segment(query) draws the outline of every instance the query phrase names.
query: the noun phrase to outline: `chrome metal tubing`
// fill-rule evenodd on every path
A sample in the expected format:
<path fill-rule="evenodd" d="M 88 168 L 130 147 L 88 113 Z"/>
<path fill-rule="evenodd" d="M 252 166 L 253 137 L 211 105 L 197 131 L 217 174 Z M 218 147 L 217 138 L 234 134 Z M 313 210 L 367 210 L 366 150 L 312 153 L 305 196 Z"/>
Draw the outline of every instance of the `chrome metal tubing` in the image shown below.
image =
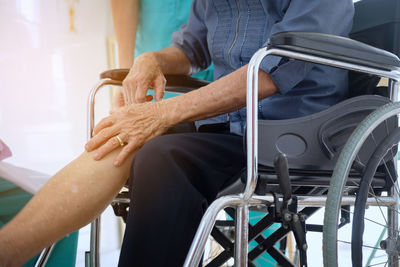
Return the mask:
<path fill-rule="evenodd" d="M 99 249 L 100 245 L 100 216 L 94 220 L 91 224 L 90 241 L 90 251 L 86 253 L 85 257 L 86 257 L 85 265 L 90 265 L 86 267 L 99 267 L 100 265 Z M 87 105 L 87 111 L 89 115 L 87 119 L 87 140 L 91 139 L 93 132 L 95 120 L 94 116 L 95 114 L 94 110 L 95 102 L 96 95 L 103 86 L 108 85 L 121 85 L 121 82 L 108 79 L 104 79 L 97 84 L 90 92 Z"/>
<path fill-rule="evenodd" d="M 257 184 L 258 168 L 258 98 L 258 72 L 259 66 L 262 60 L 270 52 L 265 49 L 259 49 L 253 56 L 250 61 L 248 67 L 247 76 L 246 99 L 246 103 L 247 115 L 246 120 L 247 148 L 247 176 L 246 187 L 243 194 L 243 199 L 249 199 L 253 194 Z"/>
<path fill-rule="evenodd" d="M 204 215 L 201 221 L 188 253 L 185 262 L 183 266 L 188 267 L 198 266 L 208 237 L 210 234 L 214 225 L 218 212 L 227 207 L 231 207 L 243 205 L 244 201 L 242 197 L 237 195 L 230 195 L 221 197 L 216 200 L 209 206 Z M 249 200 L 249 205 L 260 205 L 264 202 L 261 200 Z"/>
<path fill-rule="evenodd" d="M 399 197 L 398 192 L 396 188 L 396 185 L 393 185 L 390 191 L 390 194 L 395 201 L 395 204 L 389 209 L 387 211 L 388 219 L 387 217 L 388 223 L 388 239 L 389 239 L 393 240 L 395 244 L 399 243 L 397 241 L 399 237 L 398 232 L 399 227 L 398 216 L 399 212 L 398 211 L 398 204 Z M 395 253 L 390 251 L 388 253 L 388 266 L 393 267 L 399 267 L 399 251 L 398 253 L 397 249 Z M 397 183 L 397 181 L 394 182 Z"/>
<path fill-rule="evenodd" d="M 91 224 L 90 239 L 90 254 L 89 259 L 90 267 L 99 267 L 100 265 L 100 255 L 99 257 L 100 251 L 99 252 L 100 244 L 100 234 L 101 216 L 100 216 L 94 220 Z"/>
<path fill-rule="evenodd" d="M 398 100 L 398 93 L 399 85 L 399 81 L 394 80 L 390 78 L 388 83 L 390 94 L 390 98 L 393 102 L 397 102 Z"/>
<path fill-rule="evenodd" d="M 96 95 L 101 88 L 106 85 L 114 85 L 121 86 L 122 82 L 117 81 L 108 79 L 105 79 L 101 81 L 90 91 L 88 99 L 87 108 L 87 114 L 89 114 L 89 116 L 87 119 L 87 140 L 89 140 L 92 136 L 94 125 L 95 120 L 94 115 L 94 111 L 95 101 Z"/>
<path fill-rule="evenodd" d="M 395 203 L 392 207 L 392 209 L 388 209 L 387 213 L 388 215 L 388 225 L 389 223 L 388 232 L 388 238 L 396 241 L 397 244 L 399 224 L 398 218 L 399 210 L 399 194 L 397 190 L 398 188 L 398 181 L 396 180 L 390 191 L 390 196 L 397 201 Z M 391 99 L 394 101 L 398 101 L 398 94 L 399 82 L 391 79 L 389 79 L 389 86 Z M 388 266 L 399 267 L 399 252 L 389 254 L 388 262 Z M 397 153 L 394 159 L 396 163 L 397 157 Z M 396 171 L 398 171 L 397 164 L 395 164 Z"/>
<path fill-rule="evenodd" d="M 130 203 L 130 199 L 126 198 L 114 198 L 111 203 L 113 204 L 116 203 L 123 203 L 128 204 Z"/>
<path fill-rule="evenodd" d="M 247 131 L 247 178 L 246 187 L 244 193 L 244 199 L 249 199 L 254 192 L 257 183 L 258 147 L 258 74 L 259 66 L 263 58 L 269 55 L 285 56 L 292 58 L 326 65 L 336 67 L 377 75 L 391 79 L 393 83 L 397 85 L 400 77 L 400 71 L 387 71 L 358 65 L 338 60 L 328 59 L 301 53 L 279 49 L 272 49 L 260 48 L 253 56 L 250 61 L 248 66 L 246 99 L 247 119 L 246 123 Z M 398 86 L 391 85 L 391 90 L 392 97 L 397 96 L 398 90 Z"/>
<path fill-rule="evenodd" d="M 248 251 L 248 234 L 249 210 L 248 205 L 244 204 L 237 207 L 236 211 L 235 232 L 235 246 L 234 250 L 235 266 L 247 266 L 248 262 L 247 263 L 248 255 L 247 257 Z"/>
<path fill-rule="evenodd" d="M 52 244 L 51 246 L 44 249 L 39 256 L 39 257 L 36 262 L 34 266 L 35 267 L 44 267 L 46 265 L 49 258 L 55 246 L 55 244 Z"/>
<path fill-rule="evenodd" d="M 301 206 L 306 206 L 323 207 L 325 206 L 327 197 L 325 196 L 298 196 L 298 205 Z M 378 202 L 374 197 L 367 198 L 366 203 L 366 205 L 371 206 L 376 206 L 380 205 L 383 206 L 394 207 L 397 203 L 397 199 L 391 196 L 387 196 L 389 197 L 379 197 L 379 198 Z M 340 202 L 344 205 L 353 205 L 354 207 L 355 201 L 355 196 L 343 196 L 342 198 L 342 202 Z"/>
<path fill-rule="evenodd" d="M 361 72 L 375 75 L 386 78 L 396 80 L 394 81 L 399 81 L 400 73 L 400 69 L 389 71 L 376 68 L 368 67 L 355 64 L 344 61 L 324 58 L 311 55 L 304 53 L 296 52 L 273 48 L 274 49 L 269 49 L 267 55 L 272 55 L 283 56 L 310 62 L 326 65 L 339 68 Z M 260 49 L 266 49 L 265 47 Z"/>
<path fill-rule="evenodd" d="M 252 206 L 267 205 L 273 203 L 274 199 L 273 195 L 265 195 L 261 196 L 257 195 L 253 195 L 250 199 L 246 201 L 239 195 L 230 195 L 219 198 L 212 203 L 207 210 L 201 221 L 185 261 L 184 266 L 187 267 L 198 266 L 208 237 L 210 234 L 214 225 L 218 212 L 227 207 L 237 207 L 237 217 L 240 222 L 237 222 L 242 229 L 235 232 L 235 266 L 247 266 L 247 248 L 248 232 L 248 207 Z M 326 202 L 326 196 L 297 196 L 299 206 L 316 207 L 324 207 Z M 399 202 L 395 197 L 379 197 L 379 204 L 375 198 L 367 198 L 367 204 L 368 206 L 383 205 L 393 207 Z M 345 196 L 342 200 L 343 205 L 354 205 L 355 201 L 355 196 Z M 241 252 L 237 250 L 243 250 Z"/>
<path fill-rule="evenodd" d="M 246 124 L 247 144 L 247 177 L 246 186 L 244 192 L 235 198 L 238 203 L 232 203 L 229 205 L 239 207 L 240 210 L 242 205 L 250 205 L 255 200 L 259 200 L 264 202 L 273 200 L 272 196 L 252 196 L 257 185 L 258 167 L 258 74 L 259 66 L 263 58 L 269 55 L 283 56 L 315 63 L 377 75 L 398 81 L 400 76 L 400 71 L 387 71 L 379 69 L 362 66 L 343 61 L 323 58 L 301 53 L 279 49 L 274 49 L 260 48 L 253 56 L 250 61 L 248 66 L 246 96 L 247 120 Z M 204 248 L 205 242 L 212 229 L 216 216 L 214 204 L 216 202 L 215 206 L 221 206 L 221 209 L 227 205 L 226 200 L 218 199 L 210 206 L 202 220 L 197 231 L 184 266 L 197 266 Z M 300 205 L 307 204 L 318 206 L 324 206 L 327 198 L 319 199 L 313 199 L 308 197 L 298 201 Z M 236 235 L 237 239 L 246 238 L 246 234 L 242 233 L 245 227 L 241 227 L 243 220 L 236 230 Z M 354 204 L 354 197 L 344 198 L 344 201 Z M 241 244 L 234 248 L 243 247 L 244 240 L 236 240 Z M 392 95 L 397 94 L 397 87 L 392 87 Z M 393 198 L 388 199 L 388 205 L 393 204 Z M 370 206 L 374 204 L 376 200 L 369 199 Z M 235 256 L 236 261 L 241 261 L 241 256 Z M 243 214 L 245 210 L 241 210 L 238 214 Z M 242 219 L 247 219 L 245 215 Z M 247 254 L 247 246 L 245 250 Z M 236 255 L 240 255 L 239 251 Z M 209 211 L 212 208 L 213 212 Z M 233 198 L 236 196 L 229 196 Z"/>
<path fill-rule="evenodd" d="M 324 207 L 326 203 L 327 197 L 325 196 L 296 196 L 299 206 L 310 207 L 310 206 L 315 207 Z M 379 205 L 391 207 L 395 207 L 398 203 L 398 199 L 394 196 L 389 196 L 385 197 L 379 197 L 378 203 L 375 197 L 367 198 L 366 203 L 369 206 L 377 206 Z M 268 205 L 268 203 L 272 204 L 274 201 L 274 197 L 271 195 L 253 195 L 251 200 L 257 200 L 262 201 L 264 205 Z M 355 196 L 344 196 L 341 203 L 344 205 L 355 205 Z"/>

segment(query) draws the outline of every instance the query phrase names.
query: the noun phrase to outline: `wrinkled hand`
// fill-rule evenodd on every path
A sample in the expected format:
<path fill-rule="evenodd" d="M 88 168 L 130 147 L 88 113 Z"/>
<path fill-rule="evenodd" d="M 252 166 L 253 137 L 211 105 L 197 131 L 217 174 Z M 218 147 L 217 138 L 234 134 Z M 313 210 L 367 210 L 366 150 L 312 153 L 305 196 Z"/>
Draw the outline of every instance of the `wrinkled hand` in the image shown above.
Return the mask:
<path fill-rule="evenodd" d="M 129 72 L 127 76 L 123 82 L 123 92 L 125 103 L 128 105 L 136 103 L 141 103 L 151 101 L 153 97 L 151 95 L 147 95 L 148 88 L 153 88 L 155 93 L 155 97 L 156 101 L 161 101 L 164 95 L 166 80 L 161 70 L 159 63 L 155 57 L 154 53 L 149 52 L 142 55 L 135 59 L 134 63 Z"/>
<path fill-rule="evenodd" d="M 125 106 L 125 102 L 123 93 L 123 89 L 120 87 L 116 87 L 115 90 L 112 100 L 112 108 L 115 109 Z"/>
<path fill-rule="evenodd" d="M 170 125 L 166 118 L 166 114 L 164 108 L 161 103 L 153 102 L 148 103 L 138 104 L 123 107 L 112 111 L 110 115 L 99 122 L 94 129 L 94 137 L 85 145 L 85 149 L 89 152 L 95 150 L 94 159 L 99 160 L 112 151 L 120 147 L 121 145 L 117 135 L 125 145 L 117 157 L 114 162 L 114 166 L 120 166 L 130 153 L 135 152 L 149 140 L 166 132 Z"/>

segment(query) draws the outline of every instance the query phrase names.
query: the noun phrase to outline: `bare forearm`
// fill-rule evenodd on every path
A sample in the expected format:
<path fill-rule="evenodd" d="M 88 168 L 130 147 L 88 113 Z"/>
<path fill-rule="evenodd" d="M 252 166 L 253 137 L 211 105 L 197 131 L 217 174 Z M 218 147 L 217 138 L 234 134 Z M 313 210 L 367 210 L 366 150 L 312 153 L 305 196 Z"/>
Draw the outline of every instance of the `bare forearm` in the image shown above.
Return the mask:
<path fill-rule="evenodd" d="M 179 49 L 171 46 L 156 52 L 151 52 L 143 54 L 142 56 L 148 57 L 153 59 L 157 61 L 159 67 L 160 67 L 163 74 L 172 74 L 189 75 L 191 70 L 191 64 L 189 60 L 185 54 Z"/>
<path fill-rule="evenodd" d="M 169 120 L 174 124 L 186 121 L 193 121 L 207 118 L 233 111 L 243 108 L 246 104 L 246 84 L 247 66 L 245 66 L 228 75 L 204 87 L 181 96 L 166 100 L 163 103 L 169 115 Z M 277 88 L 268 74 L 262 71 L 259 71 L 259 99 L 262 99 L 277 93 Z"/>
<path fill-rule="evenodd" d="M 138 16 L 139 0 L 111 0 L 112 13 L 114 29 L 117 41 L 118 50 L 119 68 L 130 68 L 132 65 L 134 57 L 134 52 L 136 39 L 136 35 L 138 20 Z"/>
<path fill-rule="evenodd" d="M 110 202 L 124 184 L 128 175 L 131 160 L 133 156 L 129 157 L 125 164 L 118 168 L 112 166 L 112 161 L 116 157 L 117 150 L 101 161 L 94 161 L 89 153 L 84 153 L 56 174 L 34 197 L 14 219 L 0 230 L 0 266 L 19 266 L 42 249 L 55 241 L 87 224 L 101 213 Z"/>

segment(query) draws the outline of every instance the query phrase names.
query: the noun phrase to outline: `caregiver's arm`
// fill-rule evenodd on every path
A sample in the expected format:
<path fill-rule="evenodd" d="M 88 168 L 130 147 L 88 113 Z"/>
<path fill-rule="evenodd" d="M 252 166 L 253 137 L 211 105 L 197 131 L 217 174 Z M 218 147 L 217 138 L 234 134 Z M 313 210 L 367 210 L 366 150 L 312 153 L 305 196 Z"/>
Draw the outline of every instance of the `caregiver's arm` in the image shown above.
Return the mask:
<path fill-rule="evenodd" d="M 118 68 L 125 68 L 130 69 L 133 63 L 135 50 L 136 36 L 138 24 L 139 0 L 110 0 L 111 5 L 114 31 L 116 38 L 118 50 Z M 124 95 L 122 87 L 117 87 L 114 89 L 113 104 L 113 108 L 124 106 L 127 101 L 126 95 Z"/>

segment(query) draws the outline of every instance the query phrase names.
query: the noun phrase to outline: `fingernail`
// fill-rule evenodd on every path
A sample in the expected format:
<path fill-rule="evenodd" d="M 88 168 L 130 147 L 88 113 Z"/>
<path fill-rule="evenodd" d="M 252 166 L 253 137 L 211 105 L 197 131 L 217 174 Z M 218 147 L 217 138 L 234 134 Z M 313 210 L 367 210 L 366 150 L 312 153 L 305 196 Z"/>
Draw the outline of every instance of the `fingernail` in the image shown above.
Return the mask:
<path fill-rule="evenodd" d="M 113 164 L 115 165 L 113 166 L 119 166 L 119 161 L 117 160 L 116 161 L 115 160 Z"/>
<path fill-rule="evenodd" d="M 100 156 L 99 153 L 95 153 L 94 155 L 94 159 L 97 160 L 98 160 Z"/>

